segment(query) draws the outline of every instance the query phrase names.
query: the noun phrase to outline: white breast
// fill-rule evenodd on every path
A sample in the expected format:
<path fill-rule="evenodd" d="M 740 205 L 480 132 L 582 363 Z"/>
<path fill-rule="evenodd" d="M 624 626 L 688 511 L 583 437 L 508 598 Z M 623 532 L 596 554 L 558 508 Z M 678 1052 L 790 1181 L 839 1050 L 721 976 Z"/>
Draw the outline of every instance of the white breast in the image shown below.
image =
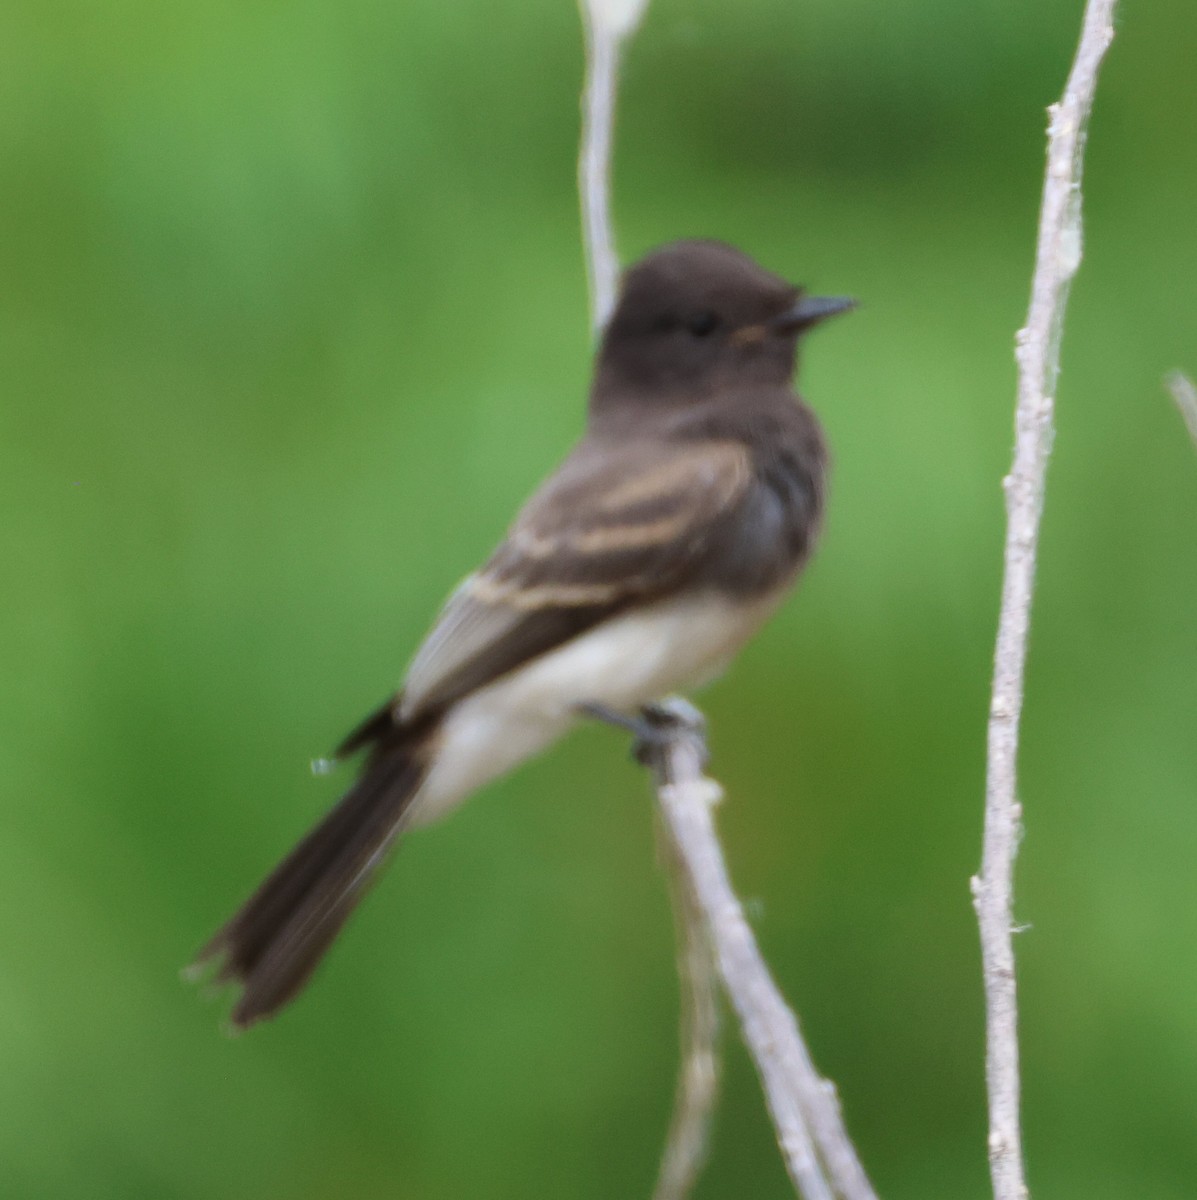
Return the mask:
<path fill-rule="evenodd" d="M 458 702 L 445 719 L 435 762 L 413 804 L 412 819 L 418 825 L 435 819 L 475 790 L 540 751 L 563 734 L 577 719 L 576 706 L 591 701 L 629 714 L 677 690 L 703 684 L 715 676 L 777 606 L 779 593 L 762 600 L 736 603 L 712 594 L 661 602 L 607 621 Z"/>

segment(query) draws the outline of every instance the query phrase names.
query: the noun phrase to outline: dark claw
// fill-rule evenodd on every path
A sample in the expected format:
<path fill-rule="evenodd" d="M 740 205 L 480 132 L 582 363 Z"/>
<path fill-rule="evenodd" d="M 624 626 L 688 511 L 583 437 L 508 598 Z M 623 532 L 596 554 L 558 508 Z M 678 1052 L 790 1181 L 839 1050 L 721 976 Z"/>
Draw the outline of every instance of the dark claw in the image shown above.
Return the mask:
<path fill-rule="evenodd" d="M 705 737 L 706 731 L 706 719 L 698 708 L 682 697 L 672 696 L 645 707 L 642 711 L 642 718 L 652 731 L 650 737 L 641 737 L 633 748 L 634 758 L 645 766 L 654 767 L 658 765 L 657 758 L 659 751 L 680 737 L 689 737 L 695 740 L 701 748 L 702 766 L 706 765 L 709 755 Z"/>
<path fill-rule="evenodd" d="M 642 711 L 645 718 L 660 727 L 666 726 L 704 737 L 708 726 L 704 714 L 692 703 L 680 696 L 670 696 L 663 700 L 647 706 Z"/>

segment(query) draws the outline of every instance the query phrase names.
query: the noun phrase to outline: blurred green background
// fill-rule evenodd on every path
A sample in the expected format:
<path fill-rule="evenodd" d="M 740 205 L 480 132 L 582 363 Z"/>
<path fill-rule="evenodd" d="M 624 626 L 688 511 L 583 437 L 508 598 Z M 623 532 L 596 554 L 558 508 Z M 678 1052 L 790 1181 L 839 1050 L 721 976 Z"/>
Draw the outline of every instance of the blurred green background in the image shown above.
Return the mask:
<path fill-rule="evenodd" d="M 220 1033 L 223 1007 L 179 983 L 178 969 L 345 782 L 310 778 L 308 764 L 390 689 L 445 592 L 494 542 L 517 503 L 578 435 L 590 356 L 574 182 L 581 54 L 578 15 L 568 0 L 387 4 L 366 0 L 17 0 L 0 10 L 0 665 L 0 1195 L 18 1200 L 278 1200 L 648 1196 L 670 1107 L 677 1049 L 672 933 L 646 785 L 612 732 L 590 728 L 406 845 L 308 993 L 276 1023 L 235 1041 Z M 793 279 L 864 303 L 809 343 L 802 387 L 824 418 L 838 458 L 828 535 L 802 591 L 703 702 L 711 719 L 727 854 L 764 948 L 842 1099 L 864 1159 L 886 1200 L 986 1195 L 980 970 L 967 882 L 979 859 L 984 733 L 1015 390 L 1011 338 L 1025 311 L 1042 169 L 1044 107 L 1059 96 L 1079 29 L 1080 1 L 657 0 L 628 61 L 621 108 L 615 213 L 625 256 L 680 235 L 722 236 Z M 1197 1189 L 1197 537 L 1197 459 L 1159 380 L 1172 366 L 1197 371 L 1197 13 L 1190 0 L 1125 0 L 1093 121 L 1086 180 L 1087 252 L 1069 313 L 1030 667 L 1022 783 L 1029 827 L 1017 873 L 1026 1131 L 1032 1191 L 1058 1200 L 1192 1197 Z M 789 1196 L 751 1069 L 734 1035 L 704 1198 Z"/>

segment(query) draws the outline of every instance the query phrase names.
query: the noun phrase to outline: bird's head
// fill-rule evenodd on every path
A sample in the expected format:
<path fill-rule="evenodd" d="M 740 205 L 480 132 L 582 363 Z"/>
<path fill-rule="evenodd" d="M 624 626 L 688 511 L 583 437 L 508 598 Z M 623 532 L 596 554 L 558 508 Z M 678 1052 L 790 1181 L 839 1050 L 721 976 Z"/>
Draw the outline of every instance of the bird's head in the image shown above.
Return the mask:
<path fill-rule="evenodd" d="M 798 339 L 819 322 L 855 307 L 852 299 L 814 297 L 761 267 L 747 255 L 719 241 L 686 240 L 670 243 L 651 252 L 625 272 L 617 305 L 603 335 L 597 363 L 595 403 L 602 403 L 604 393 L 698 397 L 715 388 L 740 385 L 786 385 L 793 376 Z"/>

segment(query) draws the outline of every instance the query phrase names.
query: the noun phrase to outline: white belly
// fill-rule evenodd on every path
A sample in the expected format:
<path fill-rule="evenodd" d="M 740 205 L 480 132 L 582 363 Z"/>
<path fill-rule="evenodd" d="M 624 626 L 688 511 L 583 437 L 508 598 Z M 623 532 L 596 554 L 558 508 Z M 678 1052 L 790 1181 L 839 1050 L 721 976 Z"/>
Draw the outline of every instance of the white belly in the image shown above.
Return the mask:
<path fill-rule="evenodd" d="M 606 622 L 458 702 L 445 719 L 434 764 L 412 805 L 411 818 L 415 825 L 432 821 L 477 789 L 552 743 L 577 720 L 576 706 L 587 701 L 630 713 L 677 690 L 697 686 L 714 677 L 775 608 L 781 594 L 747 604 L 734 604 L 714 595 L 666 601 Z"/>

